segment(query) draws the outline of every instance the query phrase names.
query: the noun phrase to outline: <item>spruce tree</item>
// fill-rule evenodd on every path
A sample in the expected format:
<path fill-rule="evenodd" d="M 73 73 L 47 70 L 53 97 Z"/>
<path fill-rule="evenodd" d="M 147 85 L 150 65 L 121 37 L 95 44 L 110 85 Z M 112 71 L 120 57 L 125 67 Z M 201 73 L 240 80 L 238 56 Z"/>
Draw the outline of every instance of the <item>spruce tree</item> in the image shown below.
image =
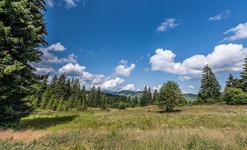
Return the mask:
<path fill-rule="evenodd" d="M 40 61 L 41 51 L 39 51 L 37 47 L 47 44 L 45 40 L 46 30 L 43 11 L 45 10 L 45 4 L 44 0 L 2 0 L 0 3 L 0 72 L 0 127 L 9 127 L 16 126 L 22 117 L 26 116 L 30 113 L 32 109 L 28 101 L 23 99 L 29 95 L 32 89 L 32 85 L 37 82 L 37 75 L 34 74 L 34 68 L 29 64 L 35 63 Z"/>
<path fill-rule="evenodd" d="M 153 95 L 153 103 L 157 103 L 158 93 L 157 89 L 155 89 Z"/>
<path fill-rule="evenodd" d="M 140 100 L 140 106 L 146 106 L 148 103 L 148 90 L 146 85 L 145 85 L 142 96 Z"/>
<path fill-rule="evenodd" d="M 100 108 L 101 110 L 105 110 L 106 108 L 106 95 L 104 93 L 101 97 L 101 102 L 100 100 L 101 105 L 100 103 Z"/>
<path fill-rule="evenodd" d="M 231 87 L 233 87 L 234 78 L 233 78 L 232 74 L 229 74 L 229 77 L 226 82 L 226 86 L 225 89 Z"/>
<path fill-rule="evenodd" d="M 130 103 L 131 101 L 131 99 L 130 94 L 127 99 L 127 103 Z"/>
<path fill-rule="evenodd" d="M 49 85 L 48 85 L 43 95 L 42 96 L 40 107 L 40 108 L 45 109 L 47 107 L 48 103 L 51 98 L 52 94 L 52 87 Z"/>
<path fill-rule="evenodd" d="M 147 93 L 147 99 L 149 104 L 153 104 L 152 94 L 151 89 L 149 86 Z"/>
<path fill-rule="evenodd" d="M 244 92 L 247 92 L 247 55 L 244 61 L 243 68 L 243 70 L 240 75 L 241 87 Z"/>
<path fill-rule="evenodd" d="M 137 96 L 135 96 L 133 101 L 133 105 L 136 106 L 138 105 L 138 100 Z"/>
<path fill-rule="evenodd" d="M 203 69 L 203 71 L 201 81 L 201 86 L 198 94 L 198 98 L 202 100 L 203 103 L 214 102 L 218 100 L 219 100 L 220 94 L 220 85 L 217 80 L 214 74 L 211 69 L 207 64 Z"/>

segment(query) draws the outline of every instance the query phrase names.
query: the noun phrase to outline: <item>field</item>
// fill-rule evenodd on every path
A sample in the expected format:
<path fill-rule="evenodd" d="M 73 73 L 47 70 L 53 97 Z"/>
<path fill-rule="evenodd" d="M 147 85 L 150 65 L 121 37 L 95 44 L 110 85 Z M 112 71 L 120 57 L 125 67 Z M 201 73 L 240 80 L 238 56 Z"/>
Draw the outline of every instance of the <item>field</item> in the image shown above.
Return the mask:
<path fill-rule="evenodd" d="M 160 150 L 167 149 L 171 150 L 178 149 L 194 149 L 198 150 L 209 149 L 242 150 L 247 149 L 247 106 L 237 106 L 213 105 L 211 106 L 189 106 L 178 108 L 176 112 L 172 113 L 161 113 L 159 108 L 156 106 L 130 108 L 123 110 L 111 109 L 107 111 L 103 111 L 98 109 L 90 109 L 84 112 L 79 112 L 75 111 L 67 112 L 37 111 L 27 118 L 22 119 L 19 129 L 15 130 L 4 130 L 0 131 L 0 149 L 8 150 L 9 149 L 23 149 L 27 150 L 36 149 L 52 150 L 61 149 L 65 150 L 74 149 L 80 150 L 81 149 L 89 150 L 96 149 L 129 149 L 140 150 L 149 149 Z"/>

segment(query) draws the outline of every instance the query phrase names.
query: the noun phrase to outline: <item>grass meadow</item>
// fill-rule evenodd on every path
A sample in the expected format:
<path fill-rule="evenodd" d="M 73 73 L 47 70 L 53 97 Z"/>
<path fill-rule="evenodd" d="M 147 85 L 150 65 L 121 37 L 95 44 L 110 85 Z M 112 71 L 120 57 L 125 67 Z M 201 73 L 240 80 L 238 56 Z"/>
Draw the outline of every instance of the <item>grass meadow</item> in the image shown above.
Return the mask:
<path fill-rule="evenodd" d="M 145 149 L 162 150 L 190 149 L 199 150 L 247 150 L 247 106 L 208 105 L 203 106 L 187 106 L 176 109 L 181 110 L 174 113 L 161 113 L 159 108 L 155 106 L 129 108 L 125 110 L 110 109 L 105 111 L 95 108 L 91 108 L 84 112 L 73 111 L 67 112 L 41 111 L 36 111 L 30 116 L 21 120 L 20 127 L 15 130 L 0 130 L 0 149 L 9 150 L 40 150 L 68 150 L 72 149 L 79 150 L 108 149 L 119 150 L 117 149 L 130 150 L 147 150 Z"/>

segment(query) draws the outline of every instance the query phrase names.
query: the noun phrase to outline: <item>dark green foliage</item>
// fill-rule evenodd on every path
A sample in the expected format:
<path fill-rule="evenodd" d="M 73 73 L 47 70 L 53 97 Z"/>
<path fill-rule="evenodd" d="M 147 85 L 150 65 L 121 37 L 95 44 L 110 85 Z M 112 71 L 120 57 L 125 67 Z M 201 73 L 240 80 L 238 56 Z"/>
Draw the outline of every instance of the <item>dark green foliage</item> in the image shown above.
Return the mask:
<path fill-rule="evenodd" d="M 96 88 L 94 85 L 91 89 L 89 94 L 88 97 L 87 101 L 89 106 L 94 107 L 95 107 L 99 106 L 99 102 L 100 98 L 99 100 L 97 99 L 101 97 L 99 96 L 100 92 L 100 89 L 96 90 Z"/>
<path fill-rule="evenodd" d="M 51 97 L 53 92 L 52 93 L 52 88 L 49 84 L 49 87 L 48 85 L 43 95 L 42 96 L 40 107 L 41 108 L 43 109 L 46 108 Z"/>
<path fill-rule="evenodd" d="M 247 92 L 247 55 L 244 61 L 243 67 L 243 71 L 241 72 L 240 77 L 241 87 L 244 92 Z"/>
<path fill-rule="evenodd" d="M 160 106 L 165 109 L 165 111 L 169 112 L 173 111 L 173 109 L 176 105 L 180 104 L 179 103 L 183 98 L 182 93 L 177 83 L 173 81 L 168 81 L 168 82 L 163 84 L 163 86 L 162 86 L 158 96 L 158 101 Z"/>
<path fill-rule="evenodd" d="M 58 103 L 58 105 L 56 109 L 58 111 L 63 111 L 64 109 L 64 100 L 65 99 L 61 98 Z"/>
<path fill-rule="evenodd" d="M 148 104 L 153 104 L 152 94 L 151 89 L 149 86 L 147 93 Z"/>
<path fill-rule="evenodd" d="M 33 85 L 38 82 L 38 76 L 34 74 L 34 68 L 29 64 L 40 61 L 40 57 L 42 53 L 36 48 L 42 44 L 46 44 L 45 39 L 45 35 L 47 34 L 44 20 L 42 12 L 45 10 L 43 0 L 4 0 L 0 2 L 0 113 L 0 127 L 9 127 L 17 125 L 19 121 L 22 117 L 26 116 L 30 113 L 32 109 L 30 101 L 24 100 L 33 90 Z M 36 101 L 37 105 L 40 101 Z"/>
<path fill-rule="evenodd" d="M 243 92 L 239 94 L 233 96 L 229 103 L 231 105 L 247 105 L 247 93 L 245 92 Z"/>
<path fill-rule="evenodd" d="M 149 99 L 148 100 L 149 96 L 148 90 L 146 85 L 145 85 L 142 96 L 140 100 L 140 106 L 146 106 L 150 100 Z"/>
<path fill-rule="evenodd" d="M 138 104 L 138 99 L 136 95 L 133 100 L 133 106 L 137 106 Z"/>
<path fill-rule="evenodd" d="M 126 109 L 126 104 L 121 102 L 120 101 L 118 108 L 119 109 Z"/>
<path fill-rule="evenodd" d="M 106 105 L 106 98 L 104 93 L 101 97 L 101 103 L 100 108 L 101 110 L 105 110 L 107 108 Z"/>
<path fill-rule="evenodd" d="M 111 103 L 110 108 L 118 108 L 119 107 L 119 103 L 117 102 L 116 102 L 112 104 Z"/>
<path fill-rule="evenodd" d="M 241 88 L 241 84 L 240 80 L 236 78 L 234 79 L 232 75 L 230 73 L 228 80 L 226 82 L 225 90 L 226 92 L 226 88 Z"/>
<path fill-rule="evenodd" d="M 234 96 L 239 94 L 243 92 L 241 89 L 233 88 L 229 88 L 231 87 L 227 88 L 226 89 L 223 95 L 222 94 L 222 98 L 227 104 L 231 103 L 229 102 L 233 100 L 232 99 Z"/>
<path fill-rule="evenodd" d="M 234 105 L 246 105 L 247 103 L 247 93 L 242 91 L 242 89 L 234 88 L 226 88 L 226 90 L 222 96 L 222 98 L 227 104 Z"/>
<path fill-rule="evenodd" d="M 153 103 L 157 103 L 158 96 L 158 92 L 157 89 L 155 89 L 153 95 Z"/>
<path fill-rule="evenodd" d="M 198 98 L 202 100 L 204 104 L 205 103 L 209 103 L 208 99 L 209 101 L 210 99 L 210 104 L 213 99 L 216 103 L 219 99 L 220 95 L 220 85 L 217 80 L 214 74 L 211 69 L 207 64 L 203 69 L 203 71 L 201 81 L 201 86 L 198 94 Z"/>

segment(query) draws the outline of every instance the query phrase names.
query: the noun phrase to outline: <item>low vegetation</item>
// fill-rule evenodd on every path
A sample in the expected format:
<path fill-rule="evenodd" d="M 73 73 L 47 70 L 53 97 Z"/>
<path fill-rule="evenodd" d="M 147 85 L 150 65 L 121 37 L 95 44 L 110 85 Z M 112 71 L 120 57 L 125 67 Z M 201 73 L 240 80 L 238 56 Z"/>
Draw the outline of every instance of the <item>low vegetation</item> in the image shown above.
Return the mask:
<path fill-rule="evenodd" d="M 82 112 L 76 111 L 65 112 L 45 111 L 37 111 L 29 117 L 22 119 L 18 130 L 9 130 L 1 131 L 0 136 L 0 147 L 7 150 L 10 149 L 87 149 L 174 149 L 210 149 L 243 150 L 247 148 L 247 106 L 207 105 L 209 106 L 189 106 L 178 108 L 181 110 L 173 113 L 162 113 L 158 106 L 153 106 L 129 108 L 123 110 L 113 109 L 105 110 L 101 110 L 97 108 L 90 108 L 86 111 Z"/>

